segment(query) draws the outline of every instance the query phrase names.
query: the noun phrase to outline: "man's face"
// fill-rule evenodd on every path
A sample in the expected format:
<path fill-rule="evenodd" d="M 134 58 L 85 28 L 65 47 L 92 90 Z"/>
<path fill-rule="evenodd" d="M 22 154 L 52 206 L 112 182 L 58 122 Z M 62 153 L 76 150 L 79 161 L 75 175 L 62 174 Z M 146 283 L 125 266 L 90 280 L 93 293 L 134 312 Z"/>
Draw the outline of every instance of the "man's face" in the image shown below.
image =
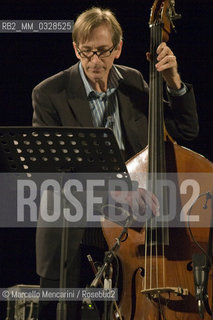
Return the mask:
<path fill-rule="evenodd" d="M 113 44 L 111 34 L 109 28 L 105 23 L 92 31 L 89 37 L 85 43 L 79 42 L 78 48 L 74 42 L 73 44 L 77 58 L 81 61 L 85 74 L 92 84 L 99 82 L 107 85 L 107 81 L 110 70 L 115 59 L 119 58 L 121 51 L 122 45 L 122 41 L 118 44 L 114 50 L 112 50 L 111 55 L 107 57 L 98 57 L 95 53 L 91 58 L 87 58 L 79 54 L 78 51 L 98 51 L 98 52 L 109 49 L 113 48 Z"/>

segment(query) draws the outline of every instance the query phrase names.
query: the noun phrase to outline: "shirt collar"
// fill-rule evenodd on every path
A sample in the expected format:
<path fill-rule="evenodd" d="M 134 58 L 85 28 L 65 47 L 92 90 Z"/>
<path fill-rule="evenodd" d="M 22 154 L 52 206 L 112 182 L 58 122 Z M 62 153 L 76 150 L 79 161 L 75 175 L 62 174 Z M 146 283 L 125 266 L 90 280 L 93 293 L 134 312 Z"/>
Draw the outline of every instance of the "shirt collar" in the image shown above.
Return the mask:
<path fill-rule="evenodd" d="M 123 79 L 123 77 L 114 64 L 112 67 L 109 74 L 108 83 L 108 87 L 107 91 L 110 93 L 114 92 L 118 87 L 119 85 L 119 81 Z M 86 92 L 87 97 L 91 96 L 91 94 L 96 96 L 100 96 L 100 93 L 98 93 L 95 91 L 94 90 L 87 79 L 82 66 L 81 61 L 79 64 L 79 70 Z M 105 95 L 105 93 L 101 93 L 101 95 Z"/>

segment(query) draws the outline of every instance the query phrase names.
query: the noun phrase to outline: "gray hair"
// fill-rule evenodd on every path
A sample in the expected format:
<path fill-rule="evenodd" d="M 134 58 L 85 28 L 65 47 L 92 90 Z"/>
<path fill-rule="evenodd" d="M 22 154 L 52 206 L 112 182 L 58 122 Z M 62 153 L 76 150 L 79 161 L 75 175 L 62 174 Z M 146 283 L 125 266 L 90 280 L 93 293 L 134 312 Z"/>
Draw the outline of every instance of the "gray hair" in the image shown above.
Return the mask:
<path fill-rule="evenodd" d="M 113 12 L 109 9 L 104 9 L 97 7 L 92 7 L 92 8 L 85 11 L 79 15 L 74 25 L 72 36 L 73 41 L 78 45 L 79 45 L 79 41 L 84 42 L 88 39 L 91 32 L 97 27 L 104 24 L 108 25 L 112 34 L 112 41 L 114 46 L 118 45 L 121 40 L 122 40 L 123 34 L 122 29 Z"/>

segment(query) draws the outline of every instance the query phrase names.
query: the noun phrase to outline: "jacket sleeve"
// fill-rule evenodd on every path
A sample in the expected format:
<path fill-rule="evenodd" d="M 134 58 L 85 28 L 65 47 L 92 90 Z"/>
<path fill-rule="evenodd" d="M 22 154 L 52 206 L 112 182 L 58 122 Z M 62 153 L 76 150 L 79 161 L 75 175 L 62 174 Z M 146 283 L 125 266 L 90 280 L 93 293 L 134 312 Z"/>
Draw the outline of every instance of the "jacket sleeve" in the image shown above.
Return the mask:
<path fill-rule="evenodd" d="M 187 88 L 187 92 L 181 96 L 174 96 L 168 95 L 169 101 L 165 108 L 165 122 L 166 128 L 171 136 L 178 142 L 189 141 L 197 137 L 199 130 L 199 125 L 197 112 L 196 107 L 196 103 L 193 88 L 191 84 L 186 84 Z"/>

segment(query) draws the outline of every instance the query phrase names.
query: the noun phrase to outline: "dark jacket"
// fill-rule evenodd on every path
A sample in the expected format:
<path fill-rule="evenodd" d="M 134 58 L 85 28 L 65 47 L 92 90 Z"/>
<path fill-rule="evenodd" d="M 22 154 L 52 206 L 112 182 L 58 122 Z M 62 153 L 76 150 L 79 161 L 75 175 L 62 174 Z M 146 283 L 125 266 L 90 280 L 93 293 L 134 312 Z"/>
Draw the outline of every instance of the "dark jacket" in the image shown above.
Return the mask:
<path fill-rule="evenodd" d="M 35 87 L 32 94 L 32 99 L 34 111 L 33 118 L 33 126 L 63 126 L 92 127 L 92 116 L 82 80 L 78 70 L 78 63 L 67 69 L 45 80 Z M 126 160 L 143 149 L 147 144 L 147 136 L 148 126 L 147 122 L 148 112 L 148 87 L 140 72 L 134 69 L 128 67 L 116 65 L 123 78 L 120 82 L 117 91 L 122 129 L 125 144 Z M 190 140 L 197 136 L 198 132 L 198 124 L 195 100 L 193 90 L 191 85 L 187 85 L 188 90 L 186 94 L 180 97 L 169 97 L 170 105 L 166 104 L 165 109 L 165 123 L 168 131 L 173 138 L 179 142 L 186 140 Z M 51 279 L 55 279 L 59 278 L 60 242 L 61 233 L 56 229 L 51 228 L 47 229 L 38 228 L 37 233 L 36 247 L 37 253 L 37 271 L 40 276 Z M 73 228 L 71 238 L 69 252 L 69 259 L 70 265 L 75 257 L 78 247 L 83 235 L 83 230 Z"/>

